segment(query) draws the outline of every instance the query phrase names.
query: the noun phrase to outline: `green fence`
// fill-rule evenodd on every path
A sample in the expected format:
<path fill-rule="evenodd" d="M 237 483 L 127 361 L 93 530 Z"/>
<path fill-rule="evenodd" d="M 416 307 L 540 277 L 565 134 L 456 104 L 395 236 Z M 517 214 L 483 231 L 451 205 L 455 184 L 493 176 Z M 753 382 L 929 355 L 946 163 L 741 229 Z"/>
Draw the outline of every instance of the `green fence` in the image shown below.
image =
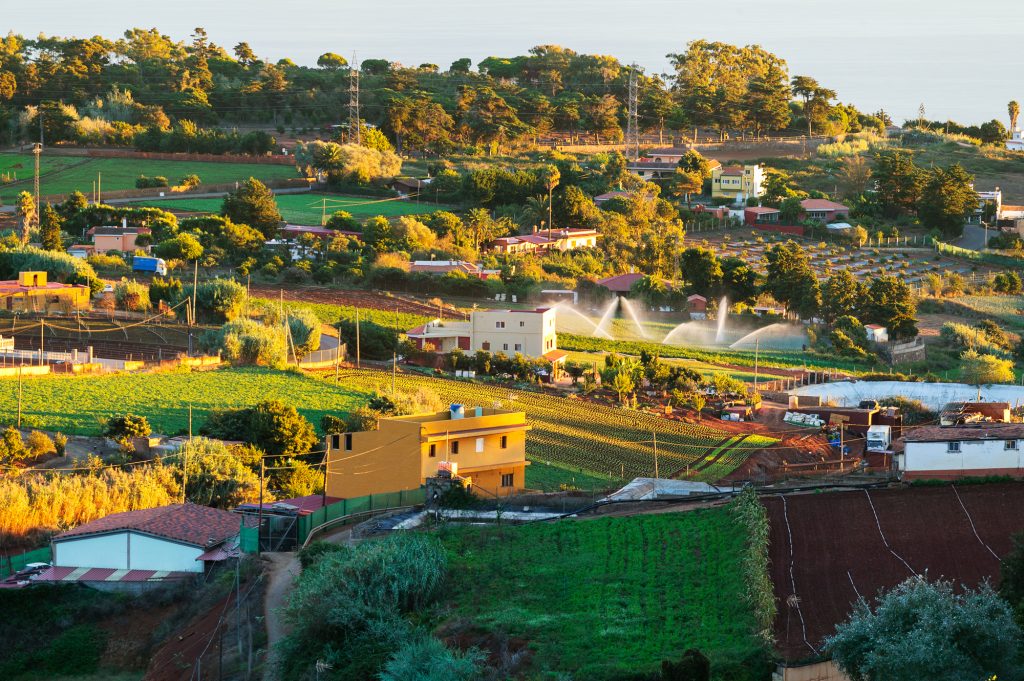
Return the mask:
<path fill-rule="evenodd" d="M 4 557 L 0 558 L 0 578 L 4 578 L 20 570 L 30 563 L 41 562 L 52 562 L 52 556 L 51 547 L 47 547 L 41 548 L 18 555 Z"/>
<path fill-rule="evenodd" d="M 248 553 L 257 553 L 259 540 L 259 530 L 256 525 L 250 526 L 242 525 L 240 532 L 240 547 L 243 552 Z"/>
<path fill-rule="evenodd" d="M 993 265 L 1019 268 L 1024 267 L 1024 259 L 1018 258 L 1011 256 L 981 251 L 976 251 L 967 249 L 939 241 L 936 238 L 933 243 L 939 253 L 960 257 Z"/>
<path fill-rule="evenodd" d="M 376 494 L 362 497 L 343 500 L 317 510 L 309 515 L 298 517 L 298 542 L 300 546 L 304 543 L 313 529 L 323 524 L 357 514 L 399 507 L 409 506 L 423 503 L 426 497 L 425 488 L 388 493 Z"/>

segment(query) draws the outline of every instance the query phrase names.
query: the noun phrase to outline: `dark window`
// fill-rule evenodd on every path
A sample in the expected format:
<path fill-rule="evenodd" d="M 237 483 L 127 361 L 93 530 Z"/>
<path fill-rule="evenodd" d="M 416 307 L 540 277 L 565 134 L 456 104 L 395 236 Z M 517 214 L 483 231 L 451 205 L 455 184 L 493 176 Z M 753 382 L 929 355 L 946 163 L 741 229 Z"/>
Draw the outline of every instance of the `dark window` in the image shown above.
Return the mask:
<path fill-rule="evenodd" d="M 352 433 L 346 433 L 344 437 L 345 437 L 345 451 L 352 451 Z"/>
<path fill-rule="evenodd" d="M 507 448 L 508 440 L 508 436 L 506 435 L 502 435 L 500 439 L 500 447 L 503 449 Z"/>
<path fill-rule="evenodd" d="M 432 457 L 436 457 L 436 444 L 433 443 L 429 445 L 429 456 Z"/>
<path fill-rule="evenodd" d="M 947 442 L 947 451 L 950 453 L 956 453 L 960 452 L 960 446 L 961 444 L 959 441 Z"/>
<path fill-rule="evenodd" d="M 331 445 L 332 449 L 340 449 L 340 434 L 334 434 L 330 437 L 332 437 L 332 443 Z"/>
<path fill-rule="evenodd" d="M 451 444 L 451 453 L 454 454 L 458 454 L 459 452 L 459 441 L 452 441 Z"/>
<path fill-rule="evenodd" d="M 489 341 L 487 342 L 483 342 L 482 345 L 482 350 L 487 351 L 491 350 L 490 349 L 490 345 Z"/>
<path fill-rule="evenodd" d="M 507 474 L 502 474 L 501 479 L 501 486 L 506 488 L 514 486 L 514 473 L 509 473 Z"/>
<path fill-rule="evenodd" d="M 1017 450 L 1018 448 L 1017 440 L 1013 439 L 1014 440 L 1005 440 L 1005 449 L 1010 450 Z"/>

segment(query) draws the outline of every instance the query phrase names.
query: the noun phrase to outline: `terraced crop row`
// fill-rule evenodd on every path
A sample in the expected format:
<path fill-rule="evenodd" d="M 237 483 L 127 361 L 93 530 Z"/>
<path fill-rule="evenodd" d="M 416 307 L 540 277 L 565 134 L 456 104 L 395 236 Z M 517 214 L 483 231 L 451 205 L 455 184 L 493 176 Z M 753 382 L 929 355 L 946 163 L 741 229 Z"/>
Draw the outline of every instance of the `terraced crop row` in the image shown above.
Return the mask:
<path fill-rule="evenodd" d="M 654 440 L 656 434 L 659 474 L 664 477 L 689 466 L 694 472 L 691 479 L 710 481 L 718 480 L 736 468 L 754 451 L 775 441 L 768 438 L 735 437 L 706 425 L 678 423 L 651 414 L 538 393 L 511 390 L 507 387 L 400 373 L 395 382 L 399 390 L 413 390 L 423 387 L 435 391 L 444 402 L 522 410 L 533 428 L 527 439 L 527 452 L 532 460 L 549 462 L 571 469 L 615 477 L 655 476 Z M 349 389 L 390 391 L 392 377 L 389 372 L 372 370 L 349 370 L 341 373 L 341 384 Z M 726 452 L 705 469 L 699 468 L 717 450 Z"/>

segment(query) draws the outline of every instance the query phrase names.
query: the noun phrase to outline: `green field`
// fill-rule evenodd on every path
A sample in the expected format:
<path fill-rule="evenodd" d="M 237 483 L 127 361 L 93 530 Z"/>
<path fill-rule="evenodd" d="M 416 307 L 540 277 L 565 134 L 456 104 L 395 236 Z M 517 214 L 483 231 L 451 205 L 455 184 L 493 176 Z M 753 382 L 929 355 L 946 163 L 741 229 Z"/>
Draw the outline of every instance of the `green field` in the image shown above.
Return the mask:
<path fill-rule="evenodd" d="M 567 470 L 606 479 L 609 486 L 637 476 L 654 477 L 656 465 L 652 440 L 656 432 L 658 443 L 658 472 L 661 477 L 688 475 L 693 480 L 717 481 L 737 468 L 753 453 L 777 441 L 763 436 L 734 436 L 705 425 L 681 423 L 648 413 L 528 391 L 518 391 L 505 386 L 412 374 L 398 374 L 395 385 L 400 390 L 430 389 L 439 395 L 443 402 L 523 410 L 532 429 L 527 438 L 527 452 L 531 461 L 554 464 Z M 340 383 L 351 392 L 390 391 L 392 377 L 390 371 L 365 370 L 342 370 Z M 324 379 L 334 381 L 331 373 Z"/>
<path fill-rule="evenodd" d="M 728 672 L 760 651 L 754 615 L 742 596 L 748 589 L 741 566 L 746 532 L 726 508 L 681 513 L 534 524 L 516 527 L 449 527 L 440 535 L 450 554 L 448 599 L 440 606 L 440 615 L 450 626 L 525 643 L 531 657 L 526 678 L 598 679 L 631 678 L 658 670 L 663 659 L 678 659 L 687 648 L 698 648 L 711 658 L 714 678 L 735 678 Z"/>
<path fill-rule="evenodd" d="M 336 325 L 340 319 L 355 320 L 357 309 L 361 322 L 371 322 L 385 327 L 397 329 L 403 333 L 407 330 L 424 323 L 432 318 L 422 315 L 403 312 L 396 312 L 371 308 L 359 308 L 348 305 L 336 305 L 328 303 L 317 303 L 301 301 L 283 301 L 285 309 L 290 310 L 305 308 L 310 309 L 322 323 Z M 252 300 L 270 305 L 280 305 L 279 301 L 267 298 L 253 298 Z"/>
<path fill-rule="evenodd" d="M 41 160 L 41 191 L 42 195 L 65 194 L 77 190 L 89 196 L 99 173 L 102 177 L 103 191 L 134 189 L 136 179 L 141 175 L 166 177 L 173 185 L 189 174 L 198 174 L 204 184 L 218 184 L 244 180 L 253 177 L 262 180 L 290 178 L 297 177 L 296 168 L 286 165 L 153 160 L 149 159 L 95 158 L 65 156 L 48 157 L 44 154 Z M 18 180 L 29 180 L 12 185 L 0 185 L 0 198 L 7 204 L 11 203 L 19 192 L 32 189 L 33 157 L 26 154 L 0 154 L 0 174 L 16 173 Z"/>
<path fill-rule="evenodd" d="M 320 225 L 324 212 L 324 202 L 328 218 L 334 211 L 345 210 L 358 219 L 363 219 L 379 215 L 391 217 L 429 213 L 439 210 L 451 210 L 450 206 L 421 203 L 389 198 L 385 199 L 374 197 L 356 197 L 314 193 L 302 193 L 298 194 L 281 194 L 276 197 L 279 209 L 286 222 L 303 225 Z M 223 199 L 215 198 L 194 198 L 151 201 L 144 204 L 169 210 L 203 212 L 220 212 Z"/>
<path fill-rule="evenodd" d="M 32 378 L 23 380 L 23 425 L 72 434 L 95 435 L 100 434 L 104 422 L 113 414 L 129 412 L 146 416 L 157 433 L 172 434 L 187 430 L 189 404 L 193 409 L 194 429 L 202 425 L 208 412 L 215 409 L 250 406 L 264 400 L 279 399 L 294 406 L 316 426 L 323 414 L 345 412 L 361 405 L 367 396 L 344 385 L 336 387 L 314 378 L 293 372 L 247 368 L 197 372 L 180 371 L 154 374 L 118 374 L 98 376 Z M 0 379 L 0 422 L 15 423 L 17 411 L 17 379 Z"/>

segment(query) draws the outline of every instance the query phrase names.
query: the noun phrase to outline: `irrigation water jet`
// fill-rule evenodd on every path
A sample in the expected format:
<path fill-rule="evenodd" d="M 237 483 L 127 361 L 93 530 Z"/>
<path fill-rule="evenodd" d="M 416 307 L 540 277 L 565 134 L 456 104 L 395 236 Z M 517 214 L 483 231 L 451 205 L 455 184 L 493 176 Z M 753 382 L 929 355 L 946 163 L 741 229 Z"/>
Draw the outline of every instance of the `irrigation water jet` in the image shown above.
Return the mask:
<path fill-rule="evenodd" d="M 613 336 L 607 328 L 610 324 L 613 317 L 619 306 L 622 298 L 618 296 L 611 300 L 600 318 L 594 332 L 595 336 L 599 334 L 603 335 L 609 339 L 614 340 Z"/>
<path fill-rule="evenodd" d="M 649 336 L 640 319 L 633 302 L 627 298 L 620 298 L 622 306 L 630 317 L 638 333 L 644 340 L 648 340 Z"/>
<path fill-rule="evenodd" d="M 727 298 L 723 296 L 719 304 L 717 315 L 717 327 L 715 339 L 715 344 L 721 344 L 724 342 L 725 334 L 725 325 L 728 314 L 728 305 Z"/>

